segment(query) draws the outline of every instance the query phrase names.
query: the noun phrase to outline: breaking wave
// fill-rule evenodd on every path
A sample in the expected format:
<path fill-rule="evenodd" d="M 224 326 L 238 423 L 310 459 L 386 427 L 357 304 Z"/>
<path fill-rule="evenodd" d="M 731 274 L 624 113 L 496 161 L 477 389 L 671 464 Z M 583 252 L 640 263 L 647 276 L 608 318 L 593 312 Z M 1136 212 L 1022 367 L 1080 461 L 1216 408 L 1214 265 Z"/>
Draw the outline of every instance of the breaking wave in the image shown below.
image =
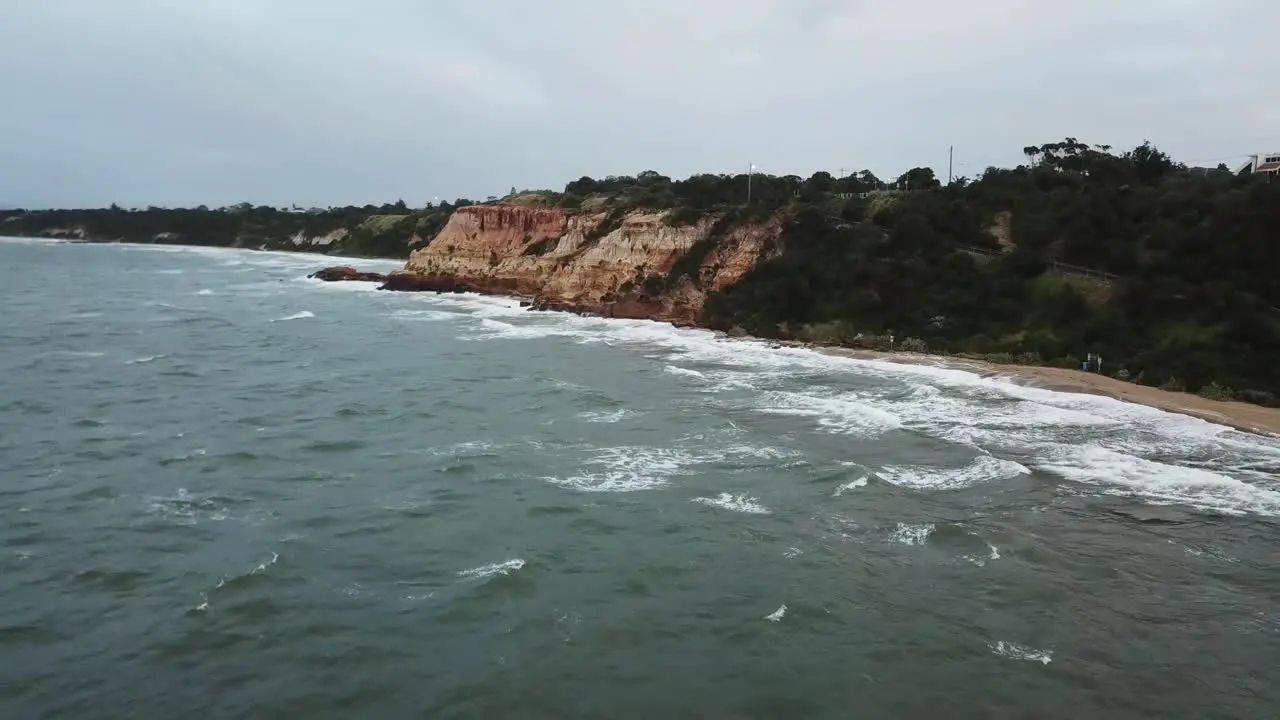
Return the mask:
<path fill-rule="evenodd" d="M 714 497 L 701 497 L 693 498 L 693 502 L 741 513 L 754 514 L 768 514 L 769 510 L 759 503 L 758 499 L 748 495 L 741 494 L 722 493 Z"/>
<path fill-rule="evenodd" d="M 523 568 L 526 564 L 523 559 L 516 558 L 464 570 L 457 572 L 458 577 L 465 580 L 478 580 L 500 575 L 508 575 Z"/>
<path fill-rule="evenodd" d="M 1052 661 L 1052 652 L 1032 648 L 1003 640 L 989 645 L 993 653 L 1006 658 L 1036 662 L 1046 665 Z"/>

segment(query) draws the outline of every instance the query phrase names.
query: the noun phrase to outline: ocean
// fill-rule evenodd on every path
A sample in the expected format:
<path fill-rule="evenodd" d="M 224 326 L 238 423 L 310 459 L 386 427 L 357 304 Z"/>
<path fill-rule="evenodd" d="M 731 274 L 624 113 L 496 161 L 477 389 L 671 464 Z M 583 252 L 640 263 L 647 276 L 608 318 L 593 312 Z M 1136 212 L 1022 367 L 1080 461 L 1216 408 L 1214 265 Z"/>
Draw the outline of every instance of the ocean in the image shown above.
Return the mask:
<path fill-rule="evenodd" d="M 847 359 L 656 323 L 525 311 L 509 298 L 380 292 L 367 283 L 324 283 L 304 277 L 333 258 L 235 250 L 0 240 L 0 717 L 289 718 L 412 717 L 543 718 L 1274 718 L 1280 705 L 1280 552 L 1280 442 L 1109 398 L 1058 393 L 944 368 Z M 399 263 L 352 260 L 357 267 L 386 271 Z"/>

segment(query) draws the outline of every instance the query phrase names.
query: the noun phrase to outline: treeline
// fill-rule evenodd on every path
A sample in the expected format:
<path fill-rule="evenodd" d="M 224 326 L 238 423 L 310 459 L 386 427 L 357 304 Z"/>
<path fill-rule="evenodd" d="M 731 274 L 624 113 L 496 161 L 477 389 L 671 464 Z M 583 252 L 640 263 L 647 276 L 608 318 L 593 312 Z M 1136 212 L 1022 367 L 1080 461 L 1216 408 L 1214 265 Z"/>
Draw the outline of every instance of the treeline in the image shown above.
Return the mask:
<path fill-rule="evenodd" d="M 1071 140 L 1025 149 L 1029 163 L 1014 169 L 989 168 L 981 177 L 921 191 L 846 199 L 836 221 L 816 203 L 792 203 L 781 255 L 756 267 L 738 283 L 710 297 L 704 309 L 707 324 L 725 329 L 737 325 L 762 336 L 804 336 L 850 344 L 881 343 L 887 334 L 909 339 L 912 348 L 1077 367 L 1087 353 L 1101 353 L 1107 373 L 1151 385 L 1275 405 L 1280 391 L 1280 257 L 1273 249 L 1280 238 L 1280 181 L 1217 169 L 1187 168 L 1147 143 L 1123 154 Z M 1115 279 L 1061 270 L 1066 262 L 1116 275 Z"/>
<path fill-rule="evenodd" d="M 472 203 L 466 199 L 413 210 L 402 201 L 381 205 L 352 206 L 305 210 L 243 204 L 221 208 L 156 208 L 127 210 L 114 205 L 106 209 L 18 210 L 0 211 L 0 235 L 62 237 L 104 242 L 129 242 L 234 247 L 275 250 L 307 250 L 370 257 L 408 257 L 414 237 L 428 242 L 442 228 L 455 208 Z M 311 242 L 342 230 L 340 238 L 330 242 Z"/>

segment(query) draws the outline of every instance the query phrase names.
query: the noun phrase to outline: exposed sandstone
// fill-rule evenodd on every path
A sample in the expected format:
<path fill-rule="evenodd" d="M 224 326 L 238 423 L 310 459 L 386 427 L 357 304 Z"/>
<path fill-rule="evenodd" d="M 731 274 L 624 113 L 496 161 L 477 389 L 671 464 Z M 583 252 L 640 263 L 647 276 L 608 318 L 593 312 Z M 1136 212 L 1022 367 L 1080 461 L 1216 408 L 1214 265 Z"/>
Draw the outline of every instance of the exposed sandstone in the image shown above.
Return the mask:
<path fill-rule="evenodd" d="M 405 272 L 390 275 L 384 289 L 450 291 L 458 287 L 468 291 L 537 297 L 530 308 L 559 309 L 617 317 L 661 319 L 688 325 L 698 319 L 707 291 L 719 289 L 739 280 L 771 246 L 781 231 L 781 220 L 775 217 L 766 222 L 738 225 L 714 240 L 715 244 L 701 259 L 695 277 L 663 282 L 660 292 L 646 292 L 643 280 L 650 276 L 668 277 L 677 262 L 698 242 L 708 240 L 717 218 L 712 214 L 690 225 L 668 226 L 665 211 L 634 211 L 618 217 L 602 212 L 569 215 L 560 209 L 502 205 L 479 205 L 458 209 L 432 242 L 411 253 Z"/>

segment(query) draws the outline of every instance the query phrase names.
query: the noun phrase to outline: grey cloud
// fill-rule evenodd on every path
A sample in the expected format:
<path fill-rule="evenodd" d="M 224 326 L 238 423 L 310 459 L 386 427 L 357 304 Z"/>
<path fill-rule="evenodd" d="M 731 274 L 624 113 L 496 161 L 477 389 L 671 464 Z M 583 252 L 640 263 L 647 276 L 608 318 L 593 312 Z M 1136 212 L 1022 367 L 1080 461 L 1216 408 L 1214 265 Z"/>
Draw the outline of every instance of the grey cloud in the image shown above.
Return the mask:
<path fill-rule="evenodd" d="M 186 0 L 45 0 L 6 7 L 0 33 L 5 109 L 0 115 L 0 203 L 31 205 L 290 203 L 339 204 L 501 194 L 511 187 L 556 187 L 575 177 L 655 169 L 668 174 L 742 171 L 749 161 L 776 173 L 867 167 L 887 176 L 922 163 L 945 169 L 947 146 L 955 144 L 958 171 L 973 175 L 989 164 L 1017 163 L 1021 146 L 1071 136 L 1124 147 L 1149 139 L 1185 160 L 1213 159 L 1280 148 L 1280 103 L 1270 85 L 1280 52 L 1268 34 L 1280 24 L 1280 5 L 1256 0 L 1082 0 L 1061 4 L 1007 0 L 678 0 L 413 2 L 409 0 Z"/>

